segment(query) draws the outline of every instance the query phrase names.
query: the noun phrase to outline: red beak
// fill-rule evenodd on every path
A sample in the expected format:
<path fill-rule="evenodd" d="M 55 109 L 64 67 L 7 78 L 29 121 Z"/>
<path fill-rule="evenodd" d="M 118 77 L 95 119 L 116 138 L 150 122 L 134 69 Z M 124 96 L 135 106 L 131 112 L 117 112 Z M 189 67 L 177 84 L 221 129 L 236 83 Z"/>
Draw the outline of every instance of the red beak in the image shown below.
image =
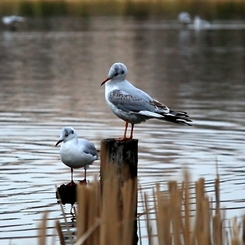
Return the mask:
<path fill-rule="evenodd" d="M 110 80 L 110 78 L 106 78 L 101 84 L 101 86 L 105 84 L 106 82 Z"/>

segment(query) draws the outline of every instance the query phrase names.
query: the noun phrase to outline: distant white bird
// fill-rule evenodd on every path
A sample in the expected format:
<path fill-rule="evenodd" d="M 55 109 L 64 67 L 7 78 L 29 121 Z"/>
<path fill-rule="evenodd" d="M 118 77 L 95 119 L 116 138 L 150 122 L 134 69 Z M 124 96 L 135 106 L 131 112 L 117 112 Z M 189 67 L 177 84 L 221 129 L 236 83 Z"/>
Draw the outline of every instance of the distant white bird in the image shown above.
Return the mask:
<path fill-rule="evenodd" d="M 211 27 L 211 24 L 206 20 L 201 19 L 199 16 L 195 16 L 193 23 L 193 27 L 196 29 L 207 29 Z"/>
<path fill-rule="evenodd" d="M 190 24 L 192 20 L 191 21 L 191 17 L 189 13 L 187 12 L 180 12 L 178 16 L 178 19 L 181 24 L 186 25 Z"/>
<path fill-rule="evenodd" d="M 86 171 L 93 162 L 98 159 L 98 154 L 94 144 L 85 139 L 78 139 L 75 130 L 71 127 L 67 127 L 63 128 L 60 135 L 60 139 L 58 141 L 55 146 L 62 142 L 60 149 L 60 153 L 61 161 L 66 165 L 71 168 L 71 184 L 73 184 L 73 168 L 80 168 L 84 167 L 85 171 L 85 176 L 84 181 L 86 184 Z"/>
<path fill-rule="evenodd" d="M 12 15 L 10 16 L 3 16 L 2 19 L 2 23 L 7 26 L 8 26 L 13 30 L 15 30 L 17 27 L 17 23 L 24 22 L 25 20 L 25 18 L 20 16 Z"/>
<path fill-rule="evenodd" d="M 129 139 L 133 139 L 133 134 L 134 124 L 138 124 L 149 119 L 154 118 L 168 121 L 181 124 L 190 125 L 191 120 L 188 118 L 188 114 L 186 112 L 178 111 L 174 111 L 170 110 L 167 106 L 154 99 L 146 93 L 132 85 L 129 81 L 126 80 L 127 71 L 127 67 L 122 63 L 114 63 L 111 67 L 108 74 L 107 78 L 103 81 L 101 85 L 105 84 L 105 98 L 108 105 L 114 114 L 126 122 L 125 125 L 124 137 L 120 140 Z M 129 138 L 126 137 L 128 124 L 129 122 L 131 125 L 131 133 Z"/>

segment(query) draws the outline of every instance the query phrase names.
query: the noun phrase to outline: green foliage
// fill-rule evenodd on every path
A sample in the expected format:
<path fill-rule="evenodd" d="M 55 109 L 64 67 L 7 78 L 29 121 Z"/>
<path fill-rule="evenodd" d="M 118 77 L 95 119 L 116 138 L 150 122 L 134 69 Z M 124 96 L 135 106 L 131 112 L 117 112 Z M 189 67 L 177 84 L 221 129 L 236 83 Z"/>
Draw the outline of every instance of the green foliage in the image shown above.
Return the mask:
<path fill-rule="evenodd" d="M 0 15 L 6 15 L 15 14 L 32 17 L 68 16 L 78 16 L 82 17 L 87 16 L 95 16 L 110 15 L 119 16 L 117 15 L 126 16 L 133 16 L 137 18 L 153 16 L 164 19 L 175 19 L 179 12 L 186 11 L 193 15 L 200 15 L 204 18 L 213 19 L 243 19 L 245 10 L 245 1 L 223 1 L 219 0 L 213 1 L 201 1 L 197 0 L 187 1 L 180 0 L 170 1 L 165 0 L 151 1 L 143 1 L 129 0 L 125 1 L 107 0 L 96 0 L 92 1 L 82 0 L 67 1 L 61 0 L 37 0 L 33 1 L 29 0 L 16 0 L 12 1 L 4 0 L 0 2 Z"/>

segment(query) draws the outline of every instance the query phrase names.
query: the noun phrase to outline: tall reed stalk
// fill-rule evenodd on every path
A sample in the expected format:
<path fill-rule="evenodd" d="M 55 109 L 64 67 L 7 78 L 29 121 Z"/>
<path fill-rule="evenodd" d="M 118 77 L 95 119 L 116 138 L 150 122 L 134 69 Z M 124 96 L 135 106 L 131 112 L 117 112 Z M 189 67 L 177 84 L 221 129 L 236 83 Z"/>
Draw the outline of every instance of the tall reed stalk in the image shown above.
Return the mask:
<path fill-rule="evenodd" d="M 132 244 L 134 227 L 136 199 L 135 190 L 135 185 L 133 180 L 126 181 L 122 188 L 118 191 L 118 183 L 116 178 L 111 175 L 111 177 L 106 179 L 103 183 L 103 189 L 101 193 L 100 183 L 95 182 L 87 186 L 85 185 L 79 185 L 77 191 L 78 197 L 77 227 L 77 241 L 75 244 L 93 245 L 128 244 Z"/>
<path fill-rule="evenodd" d="M 144 216 L 146 221 L 147 234 L 148 240 L 147 244 L 152 245 L 220 245 L 224 244 L 231 245 L 237 245 L 244 244 L 245 236 L 245 218 L 240 224 L 235 218 L 229 231 L 224 226 L 224 219 L 222 211 L 220 207 L 219 176 L 215 179 L 214 185 L 216 201 L 212 202 L 205 191 L 205 180 L 201 178 L 194 183 L 194 188 L 190 181 L 189 175 L 185 173 L 183 182 L 179 184 L 175 181 L 168 182 L 168 191 L 162 191 L 159 183 L 157 183 L 153 191 L 153 207 L 150 206 L 149 195 L 143 193 L 144 205 L 144 213 L 137 216 Z M 125 181 L 122 188 L 118 188 L 118 184 L 115 175 L 111 174 L 109 178 L 105 179 L 103 183 L 103 191 L 101 191 L 101 182 L 95 181 L 87 185 L 78 185 L 77 192 L 78 196 L 77 203 L 76 228 L 76 240 L 73 244 L 78 245 L 132 245 L 135 228 L 136 187 L 136 182 L 132 180 Z M 45 245 L 45 224 L 47 220 L 47 213 L 45 213 L 40 229 L 40 236 L 39 245 Z M 62 245 L 66 243 L 58 223 L 56 223 L 57 228 Z M 69 239 L 67 244 L 72 244 Z"/>

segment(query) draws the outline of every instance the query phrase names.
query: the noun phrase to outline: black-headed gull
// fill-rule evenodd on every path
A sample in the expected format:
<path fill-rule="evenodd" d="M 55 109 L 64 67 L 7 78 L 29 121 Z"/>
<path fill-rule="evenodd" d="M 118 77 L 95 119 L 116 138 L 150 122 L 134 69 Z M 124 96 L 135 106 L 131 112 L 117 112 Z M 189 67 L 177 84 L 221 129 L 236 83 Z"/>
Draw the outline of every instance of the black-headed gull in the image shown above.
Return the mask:
<path fill-rule="evenodd" d="M 127 71 L 127 67 L 122 63 L 114 63 L 111 67 L 108 74 L 107 78 L 101 83 L 101 85 L 105 84 L 105 98 L 108 105 L 114 114 L 126 122 L 125 125 L 124 137 L 120 140 L 133 139 L 133 134 L 134 124 L 138 124 L 149 119 L 154 118 L 168 121 L 181 124 L 189 125 L 190 120 L 187 113 L 182 111 L 174 111 L 170 110 L 167 106 L 154 99 L 146 93 L 132 85 L 129 81 L 126 80 Z M 131 125 L 131 133 L 129 138 L 126 137 L 128 123 L 132 124 Z"/>
<path fill-rule="evenodd" d="M 196 16 L 195 17 L 193 23 L 194 30 L 195 29 L 209 29 L 211 26 L 211 24 L 207 21 L 200 18 L 202 17 Z"/>
<path fill-rule="evenodd" d="M 93 143 L 92 143 L 85 139 L 78 139 L 77 135 L 73 127 L 66 127 L 64 128 L 63 128 L 60 135 L 60 139 L 58 141 L 55 146 L 62 142 L 60 149 L 60 153 L 61 161 L 66 165 L 71 168 L 71 184 L 73 184 L 73 168 L 80 168 L 84 167 L 85 171 L 85 176 L 84 181 L 86 184 L 86 171 L 93 162 L 98 159 L 98 156 L 97 151 Z"/>
<path fill-rule="evenodd" d="M 17 24 L 21 22 L 24 22 L 25 20 L 25 18 L 20 16 L 12 15 L 10 16 L 3 16 L 2 19 L 2 23 L 7 26 L 9 26 L 12 30 L 16 30 L 17 28 Z"/>
<path fill-rule="evenodd" d="M 181 24 L 186 25 L 190 24 L 191 22 L 191 17 L 189 13 L 187 12 L 180 12 L 178 16 L 178 20 Z"/>

